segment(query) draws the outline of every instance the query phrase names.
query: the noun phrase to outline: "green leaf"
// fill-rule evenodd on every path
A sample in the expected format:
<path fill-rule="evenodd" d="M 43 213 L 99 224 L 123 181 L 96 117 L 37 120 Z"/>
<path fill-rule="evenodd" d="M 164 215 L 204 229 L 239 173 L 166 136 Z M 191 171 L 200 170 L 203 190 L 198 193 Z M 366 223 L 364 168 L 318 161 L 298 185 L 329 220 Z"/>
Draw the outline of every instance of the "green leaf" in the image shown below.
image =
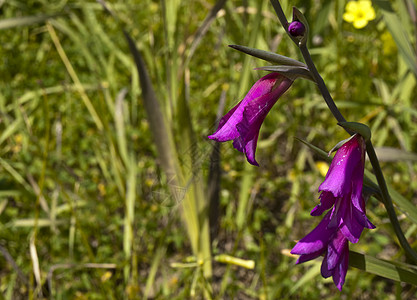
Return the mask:
<path fill-rule="evenodd" d="M 155 92 L 153 88 L 151 80 L 144 61 L 136 46 L 134 41 L 126 31 L 123 31 L 136 65 L 139 74 L 140 84 L 145 108 L 152 133 L 157 149 L 161 165 L 168 177 L 168 180 L 173 180 L 177 181 L 182 176 L 176 161 L 176 157 L 177 157 L 173 140 L 172 134 L 169 130 L 164 116 Z M 174 185 L 179 186 L 179 183 Z"/>
<path fill-rule="evenodd" d="M 349 265 L 351 266 L 382 277 L 396 281 L 409 283 L 417 286 L 417 271 L 406 268 L 406 265 L 400 266 L 397 264 L 358 253 L 353 251 L 349 251 Z"/>
<path fill-rule="evenodd" d="M 229 47 L 258 58 L 262 59 L 266 61 L 275 63 L 283 65 L 296 66 L 307 68 L 305 64 L 301 62 L 288 57 L 267 51 L 252 48 L 239 45 L 229 45 Z"/>
<path fill-rule="evenodd" d="M 294 138 L 300 142 L 301 142 L 307 146 L 322 158 L 328 162 L 331 162 L 332 160 L 332 158 L 328 156 L 328 153 L 327 153 L 321 149 L 311 144 L 306 141 L 303 140 L 296 137 Z"/>

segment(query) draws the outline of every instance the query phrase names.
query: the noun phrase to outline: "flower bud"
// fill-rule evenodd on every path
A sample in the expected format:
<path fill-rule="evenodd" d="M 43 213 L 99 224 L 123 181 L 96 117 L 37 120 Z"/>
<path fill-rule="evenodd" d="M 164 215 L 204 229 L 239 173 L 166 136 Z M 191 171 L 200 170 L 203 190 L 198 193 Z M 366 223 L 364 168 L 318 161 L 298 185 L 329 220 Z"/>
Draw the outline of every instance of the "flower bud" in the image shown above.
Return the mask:
<path fill-rule="evenodd" d="M 303 36 L 306 30 L 306 29 L 304 24 L 298 21 L 294 21 L 289 24 L 288 30 L 291 35 L 295 37 L 302 36 Z"/>
<path fill-rule="evenodd" d="M 293 18 L 287 29 L 290 36 L 292 37 L 294 41 L 298 39 L 298 46 L 301 46 L 306 45 L 309 34 L 309 28 L 308 23 L 301 11 L 300 11 L 295 7 L 293 7 Z"/>

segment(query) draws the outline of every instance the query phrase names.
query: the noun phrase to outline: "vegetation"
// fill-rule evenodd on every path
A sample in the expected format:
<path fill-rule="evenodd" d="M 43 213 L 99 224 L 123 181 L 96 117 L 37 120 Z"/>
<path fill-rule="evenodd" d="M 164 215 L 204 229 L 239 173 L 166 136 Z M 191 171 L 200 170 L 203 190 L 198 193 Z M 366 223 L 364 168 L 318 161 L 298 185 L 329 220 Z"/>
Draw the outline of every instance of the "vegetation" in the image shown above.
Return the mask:
<path fill-rule="evenodd" d="M 254 167 L 229 143 L 215 144 L 206 137 L 216 130 L 219 117 L 241 100 L 254 82 L 267 72 L 252 69 L 269 64 L 229 48 L 231 43 L 275 52 L 302 61 L 301 55 L 281 26 L 269 1 L 204 1 L 168 0 L 82 1 L 0 0 L 0 114 L 0 295 L 5 299 L 188 299 L 192 298 L 239 299 L 323 298 L 334 299 L 417 299 L 417 291 L 414 285 L 385 278 L 351 267 L 342 292 L 320 276 L 320 260 L 295 266 L 296 257 L 289 254 L 290 249 L 319 222 L 308 214 L 318 202 L 317 188 L 324 178 L 328 161 L 295 139 L 300 138 L 326 151 L 348 136 L 335 122 L 313 82 L 298 79 L 274 107 L 261 128 L 257 156 L 260 167 Z M 387 180 L 399 199 L 401 194 L 413 208 L 417 203 L 417 153 L 416 52 L 415 1 L 374 1 L 376 18 L 360 29 L 343 20 L 346 1 L 280 1 L 289 19 L 293 5 L 302 10 L 309 22 L 311 38 L 308 42 L 313 59 L 337 104 L 347 119 L 368 124 Z M 383 205 L 371 197 L 367 204 L 368 217 L 378 228 L 364 231 L 358 244 L 351 245 L 351 250 L 382 260 L 410 263 L 399 245 Z M 415 250 L 417 222 L 402 205 L 396 202 L 402 228 Z"/>

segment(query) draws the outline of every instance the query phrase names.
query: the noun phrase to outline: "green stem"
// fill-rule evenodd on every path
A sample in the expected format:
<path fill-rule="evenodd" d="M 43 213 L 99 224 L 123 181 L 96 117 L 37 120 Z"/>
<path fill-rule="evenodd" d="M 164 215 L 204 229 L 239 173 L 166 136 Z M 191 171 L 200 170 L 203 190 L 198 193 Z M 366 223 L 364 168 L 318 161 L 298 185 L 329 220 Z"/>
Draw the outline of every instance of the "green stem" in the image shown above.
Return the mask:
<path fill-rule="evenodd" d="M 298 47 L 298 42 L 296 38 L 291 35 L 288 31 L 288 28 L 289 24 L 283 11 L 279 1 L 277 0 L 270 0 L 271 3 L 282 25 L 288 35 Z"/>
<path fill-rule="evenodd" d="M 401 228 L 397 217 L 394 208 L 380 165 L 373 146 L 370 140 L 366 144 L 366 149 L 376 177 L 382 197 L 383 203 L 386 209 L 392 225 L 401 245 L 408 255 L 417 263 L 417 254 L 411 247 L 404 235 Z M 281 23 L 288 35 L 299 48 L 308 67 L 325 101 L 331 112 L 338 122 L 347 122 L 337 107 L 315 65 L 307 48 L 306 44 L 300 44 L 288 31 L 288 22 L 280 4 L 279 0 L 270 0 Z"/>
<path fill-rule="evenodd" d="M 342 122 L 346 122 L 346 120 L 338 109 L 327 88 L 322 78 L 318 72 L 313 62 L 307 47 L 306 45 L 300 45 L 299 47 L 301 52 L 310 72 L 316 83 L 326 103 L 333 115 L 339 123 Z"/>
<path fill-rule="evenodd" d="M 306 44 L 300 44 L 297 39 L 292 36 L 288 31 L 288 22 L 280 4 L 279 0 L 271 0 L 271 4 L 272 4 L 277 15 L 281 23 L 288 35 L 293 41 L 300 49 L 304 59 L 309 69 L 311 74 L 315 81 L 324 99 L 330 110 L 338 122 L 347 122 L 336 106 L 322 78 L 318 72 L 312 60 Z"/>

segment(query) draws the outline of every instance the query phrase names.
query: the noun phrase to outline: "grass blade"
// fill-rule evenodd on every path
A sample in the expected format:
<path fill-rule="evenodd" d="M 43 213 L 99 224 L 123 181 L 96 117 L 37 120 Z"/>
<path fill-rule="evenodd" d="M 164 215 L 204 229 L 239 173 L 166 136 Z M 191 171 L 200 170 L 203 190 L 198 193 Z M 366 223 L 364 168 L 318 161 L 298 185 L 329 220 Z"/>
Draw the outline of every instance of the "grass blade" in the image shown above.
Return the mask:
<path fill-rule="evenodd" d="M 157 148 L 159 158 L 162 166 L 168 178 L 168 181 L 174 180 L 176 183 L 180 179 L 176 175 L 180 173 L 174 161 L 176 154 L 172 134 L 169 133 L 167 125 L 155 93 L 144 62 L 134 42 L 130 36 L 126 31 L 123 31 L 129 45 L 129 48 L 134 58 L 137 69 L 138 70 L 144 105 L 148 118 L 153 137 Z"/>
<path fill-rule="evenodd" d="M 129 170 L 128 180 L 126 190 L 125 208 L 124 227 L 123 244 L 123 248 L 127 262 L 124 269 L 124 276 L 127 285 L 128 281 L 130 272 L 130 260 L 132 255 L 133 235 L 134 211 L 136 195 L 136 180 L 137 174 L 136 163 L 134 159 L 132 158 L 130 163 Z"/>
<path fill-rule="evenodd" d="M 40 15 L 36 16 L 30 16 L 11 18 L 3 20 L 0 20 L 0 30 L 6 29 L 31 25 L 38 23 L 41 23 L 48 20 L 49 19 L 58 16 L 56 15 Z"/>
<path fill-rule="evenodd" d="M 97 127 L 101 131 L 103 128 L 103 124 L 94 107 L 87 95 L 84 88 L 79 79 L 66 54 L 62 47 L 58 37 L 54 29 L 50 23 L 47 23 L 47 28 L 53 42 L 69 74 L 77 88 L 85 105 L 94 121 Z"/>
<path fill-rule="evenodd" d="M 351 266 L 382 277 L 390 279 L 396 281 L 409 283 L 413 285 L 417 285 L 417 272 L 410 269 L 408 270 L 393 263 L 375 258 L 370 256 L 360 254 L 356 252 L 349 251 L 349 265 Z"/>
<path fill-rule="evenodd" d="M 188 217 L 185 220 L 187 227 L 193 252 L 197 255 L 200 249 L 199 240 L 199 227 L 198 210 L 195 202 L 190 198 L 193 191 L 185 192 L 189 187 L 190 182 L 186 183 L 180 169 L 175 147 L 173 141 L 172 133 L 169 132 L 165 119 L 163 115 L 144 62 L 134 42 L 127 32 L 123 31 L 129 45 L 130 50 L 134 58 L 137 68 L 141 85 L 144 104 L 153 138 L 156 146 L 160 163 L 163 170 L 167 178 L 168 186 L 172 196 L 178 204 L 182 201 L 183 211 L 188 213 Z"/>
<path fill-rule="evenodd" d="M 398 16 L 393 12 L 392 7 L 386 7 L 381 5 L 382 11 L 383 16 L 387 26 L 394 40 L 398 47 L 400 53 L 406 63 L 408 68 L 417 76 L 417 66 L 416 59 L 414 55 L 413 48 L 410 43 L 408 38 L 407 33 L 404 29 L 402 24 Z"/>

